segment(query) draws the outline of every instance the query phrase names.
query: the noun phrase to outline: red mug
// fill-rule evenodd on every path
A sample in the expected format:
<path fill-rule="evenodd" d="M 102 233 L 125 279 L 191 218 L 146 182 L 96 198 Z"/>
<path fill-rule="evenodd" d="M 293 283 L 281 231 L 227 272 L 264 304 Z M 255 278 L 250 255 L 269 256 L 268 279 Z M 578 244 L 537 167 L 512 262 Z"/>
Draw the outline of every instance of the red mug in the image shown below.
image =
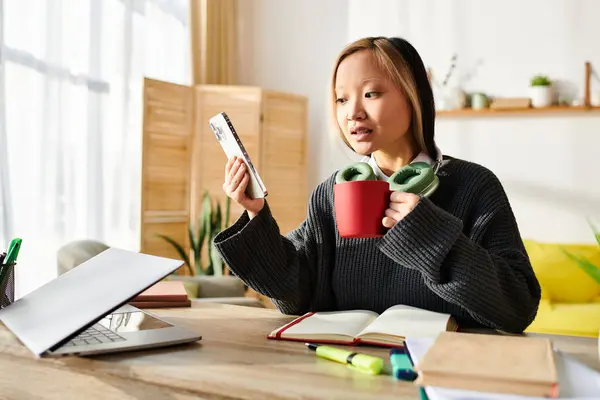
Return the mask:
<path fill-rule="evenodd" d="M 387 228 L 383 227 L 382 220 L 389 205 L 391 192 L 388 181 L 378 180 L 363 180 L 361 181 L 353 181 L 338 183 L 334 185 L 334 209 L 337 227 L 341 237 L 348 238 L 371 238 L 383 236 Z"/>

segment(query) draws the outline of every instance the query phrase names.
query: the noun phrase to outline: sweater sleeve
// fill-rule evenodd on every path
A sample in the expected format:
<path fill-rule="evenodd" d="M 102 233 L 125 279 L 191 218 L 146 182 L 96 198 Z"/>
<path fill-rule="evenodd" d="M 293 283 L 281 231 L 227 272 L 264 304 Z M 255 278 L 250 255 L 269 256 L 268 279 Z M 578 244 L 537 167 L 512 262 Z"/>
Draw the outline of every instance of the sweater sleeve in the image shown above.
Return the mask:
<path fill-rule="evenodd" d="M 296 229 L 284 236 L 280 234 L 280 230 L 267 202 L 262 210 L 251 220 L 245 211 L 233 225 L 216 235 L 214 245 L 230 269 L 250 287 L 259 293 L 270 298 L 278 309 L 284 314 L 299 315 L 309 311 L 318 302 L 321 308 L 332 308 L 335 306 L 325 304 L 332 301 L 333 296 L 329 296 L 326 286 L 330 285 L 330 281 L 316 267 L 330 256 L 325 250 L 333 247 L 334 243 L 325 243 L 322 225 L 318 221 L 317 216 L 322 214 L 319 209 L 323 203 L 316 197 L 323 197 L 322 189 L 316 188 L 309 203 L 307 218 Z"/>
<path fill-rule="evenodd" d="M 499 182 L 494 181 L 493 186 L 479 200 L 467 234 L 463 233 L 463 221 L 438 207 L 427 198 L 422 198 L 413 211 L 386 233 L 379 247 L 387 256 L 402 266 L 420 270 L 428 287 L 440 297 L 465 309 L 476 321 L 491 328 L 516 333 L 522 333 L 535 318 L 541 295 L 541 290 L 527 255 L 511 208 Z"/>

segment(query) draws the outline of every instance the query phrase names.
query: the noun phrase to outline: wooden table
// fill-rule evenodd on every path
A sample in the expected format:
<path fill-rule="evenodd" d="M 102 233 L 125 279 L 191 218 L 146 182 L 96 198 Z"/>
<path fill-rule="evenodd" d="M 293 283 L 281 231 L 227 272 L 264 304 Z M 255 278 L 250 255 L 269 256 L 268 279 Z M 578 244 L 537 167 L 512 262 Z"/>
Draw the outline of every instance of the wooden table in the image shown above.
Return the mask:
<path fill-rule="evenodd" d="M 341 364 L 318 358 L 301 343 L 267 340 L 267 333 L 293 319 L 274 310 L 209 303 L 200 303 L 191 308 L 152 310 L 164 319 L 196 331 L 203 335 L 203 340 L 195 344 L 89 358 L 75 357 L 55 359 L 37 359 L 15 339 L 13 335 L 0 324 L 0 399 L 66 399 L 75 398 L 90 399 L 278 399 L 418 399 L 418 389 L 411 383 L 396 381 L 389 375 L 369 376 Z M 599 371 L 597 339 L 553 336 L 554 343 L 561 349 Z M 388 349 L 362 346 L 359 351 L 387 358 Z"/>

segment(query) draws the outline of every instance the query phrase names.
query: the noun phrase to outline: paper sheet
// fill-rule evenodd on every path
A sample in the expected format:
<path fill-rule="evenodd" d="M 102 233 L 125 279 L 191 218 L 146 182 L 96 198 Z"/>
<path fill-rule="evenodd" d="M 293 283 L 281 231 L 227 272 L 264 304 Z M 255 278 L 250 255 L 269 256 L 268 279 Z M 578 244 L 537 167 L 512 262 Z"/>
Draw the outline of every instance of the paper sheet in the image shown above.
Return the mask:
<path fill-rule="evenodd" d="M 560 394 L 558 399 L 571 400 L 600 400 L 600 373 L 590 368 L 565 354 L 555 350 L 557 367 L 559 377 L 560 389 Z M 435 387 L 424 387 L 429 400 L 534 400 L 549 400 L 544 397 L 536 397 L 490 393 Z M 417 363 L 426 353 L 429 348 L 433 343 L 434 339 L 426 338 L 406 338 L 406 344 L 414 363 Z"/>

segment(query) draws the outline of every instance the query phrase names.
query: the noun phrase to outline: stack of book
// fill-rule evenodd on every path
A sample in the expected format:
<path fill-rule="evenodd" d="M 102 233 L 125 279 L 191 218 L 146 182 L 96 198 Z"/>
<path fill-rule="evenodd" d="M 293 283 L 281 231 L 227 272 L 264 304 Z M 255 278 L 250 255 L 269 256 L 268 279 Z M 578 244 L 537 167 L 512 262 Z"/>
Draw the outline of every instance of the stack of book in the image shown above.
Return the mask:
<path fill-rule="evenodd" d="M 141 293 L 132 300 L 130 304 L 138 308 L 160 308 L 183 307 L 191 307 L 191 301 L 188 296 L 182 281 L 161 281 Z"/>

